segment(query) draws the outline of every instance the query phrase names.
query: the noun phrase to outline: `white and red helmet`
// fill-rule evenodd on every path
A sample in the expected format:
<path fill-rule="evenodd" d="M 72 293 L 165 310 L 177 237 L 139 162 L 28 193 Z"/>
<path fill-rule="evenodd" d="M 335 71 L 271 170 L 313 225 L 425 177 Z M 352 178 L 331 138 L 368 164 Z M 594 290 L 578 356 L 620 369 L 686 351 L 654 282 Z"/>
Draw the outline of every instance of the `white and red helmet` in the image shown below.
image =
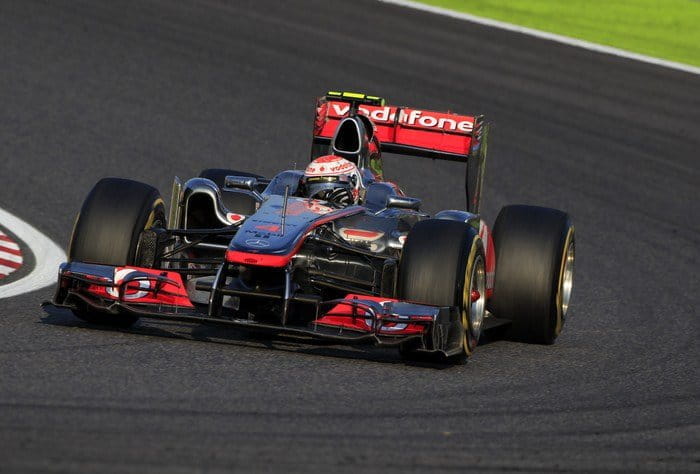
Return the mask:
<path fill-rule="evenodd" d="M 356 165 L 350 161 L 337 155 L 324 155 L 311 162 L 307 167 L 304 174 L 304 183 L 307 197 L 331 202 L 342 205 L 356 204 L 359 200 L 361 184 L 361 175 Z"/>

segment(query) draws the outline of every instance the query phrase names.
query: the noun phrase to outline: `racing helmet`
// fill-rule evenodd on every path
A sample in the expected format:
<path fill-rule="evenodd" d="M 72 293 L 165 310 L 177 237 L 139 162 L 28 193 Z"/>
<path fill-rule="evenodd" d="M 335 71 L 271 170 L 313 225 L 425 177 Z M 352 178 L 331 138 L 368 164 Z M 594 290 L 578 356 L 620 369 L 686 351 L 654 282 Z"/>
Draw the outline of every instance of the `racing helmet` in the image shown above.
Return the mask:
<path fill-rule="evenodd" d="M 350 161 L 337 155 L 326 155 L 313 160 L 307 167 L 305 171 L 303 181 L 307 197 L 326 201 L 337 205 L 344 206 L 355 204 L 359 201 L 361 182 L 361 175 L 356 165 Z"/>

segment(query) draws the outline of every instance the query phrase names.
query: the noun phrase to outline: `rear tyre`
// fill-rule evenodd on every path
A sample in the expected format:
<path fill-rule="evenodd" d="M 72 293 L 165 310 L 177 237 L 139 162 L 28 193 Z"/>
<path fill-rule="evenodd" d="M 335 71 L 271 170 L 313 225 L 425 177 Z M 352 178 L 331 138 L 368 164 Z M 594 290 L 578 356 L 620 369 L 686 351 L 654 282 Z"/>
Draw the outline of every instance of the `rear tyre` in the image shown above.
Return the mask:
<path fill-rule="evenodd" d="M 234 176 L 253 177 L 259 179 L 264 179 L 264 177 L 256 174 L 226 169 L 212 168 L 210 169 L 205 169 L 200 172 L 199 177 L 209 179 L 215 183 L 220 189 L 223 203 L 227 210 L 233 213 L 248 215 L 254 214 L 257 208 L 258 201 L 247 193 L 235 191 L 224 191 L 226 176 Z"/>
<path fill-rule="evenodd" d="M 135 265 L 139 239 L 142 231 L 151 228 L 166 227 L 164 203 L 157 189 L 151 186 L 127 179 L 113 178 L 104 178 L 95 185 L 86 198 L 76 220 L 69 248 L 69 260 L 73 261 L 114 266 Z M 121 315 L 93 311 L 85 308 L 73 311 L 79 318 L 94 323 L 124 327 L 128 327 L 138 320 L 137 316 L 125 314 Z"/>
<path fill-rule="evenodd" d="M 429 219 L 417 223 L 410 232 L 403 249 L 400 265 L 397 291 L 399 299 L 439 306 L 457 306 L 461 311 L 462 324 L 465 329 L 461 344 L 462 350 L 460 354 L 451 358 L 451 362 L 464 364 L 477 346 L 485 311 L 485 262 L 483 246 L 477 230 L 463 222 L 435 219 Z M 410 346 L 400 348 L 401 357 L 412 360 L 415 355 Z"/>
<path fill-rule="evenodd" d="M 568 214 L 558 210 L 532 206 L 515 205 L 504 207 L 497 217 L 492 234 L 496 253 L 496 276 L 493 296 L 489 302 L 489 309 L 496 317 L 513 320 L 508 334 L 508 338 L 531 343 L 552 344 L 561 331 L 566 317 L 572 292 L 575 250 L 575 240 L 574 227 Z"/>

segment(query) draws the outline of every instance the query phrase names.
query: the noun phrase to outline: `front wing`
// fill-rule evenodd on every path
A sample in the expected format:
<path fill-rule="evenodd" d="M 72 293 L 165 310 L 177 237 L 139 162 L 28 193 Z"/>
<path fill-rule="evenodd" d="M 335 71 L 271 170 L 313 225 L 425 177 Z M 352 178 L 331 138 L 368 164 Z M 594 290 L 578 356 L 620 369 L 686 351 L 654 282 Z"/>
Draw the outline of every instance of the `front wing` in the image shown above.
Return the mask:
<path fill-rule="evenodd" d="M 448 356 L 460 353 L 464 329 L 458 308 L 431 306 L 372 296 L 350 294 L 341 299 L 316 302 L 316 315 L 305 325 L 274 324 L 233 317 L 211 317 L 207 305 L 192 304 L 179 272 L 133 267 L 117 267 L 76 262 L 68 262 L 60 266 L 56 293 L 51 305 L 73 309 L 90 309 L 114 314 L 129 313 L 149 318 L 223 325 L 282 334 L 299 335 L 351 343 L 370 343 L 393 346 L 408 342 L 419 351 L 438 353 Z"/>

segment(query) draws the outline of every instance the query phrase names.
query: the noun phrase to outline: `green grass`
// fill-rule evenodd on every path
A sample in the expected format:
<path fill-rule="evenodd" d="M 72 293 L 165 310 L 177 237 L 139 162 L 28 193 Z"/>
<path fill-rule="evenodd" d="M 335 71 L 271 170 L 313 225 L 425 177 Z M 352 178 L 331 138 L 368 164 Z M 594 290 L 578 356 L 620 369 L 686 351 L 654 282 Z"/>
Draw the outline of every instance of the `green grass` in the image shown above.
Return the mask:
<path fill-rule="evenodd" d="M 420 0 L 425 3 L 580 39 L 664 59 L 700 66 L 700 0 L 487 0 Z"/>

